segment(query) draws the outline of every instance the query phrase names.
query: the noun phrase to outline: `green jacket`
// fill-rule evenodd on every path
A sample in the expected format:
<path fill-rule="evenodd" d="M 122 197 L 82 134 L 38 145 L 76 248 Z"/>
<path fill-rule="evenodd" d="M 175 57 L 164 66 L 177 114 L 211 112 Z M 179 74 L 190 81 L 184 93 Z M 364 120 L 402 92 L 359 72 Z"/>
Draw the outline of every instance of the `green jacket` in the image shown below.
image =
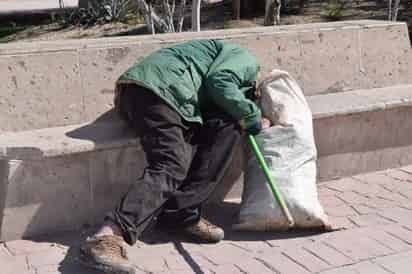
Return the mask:
<path fill-rule="evenodd" d="M 202 112 L 215 111 L 220 108 L 238 121 L 242 121 L 247 129 L 261 120 L 260 112 L 256 105 L 247 98 L 255 91 L 257 74 L 259 69 L 256 59 L 246 50 L 232 44 L 217 40 L 195 40 L 159 50 L 151 54 L 127 70 L 117 81 L 116 87 L 115 106 L 119 106 L 122 83 L 135 83 L 154 92 L 179 113 L 186 121 L 202 123 Z"/>

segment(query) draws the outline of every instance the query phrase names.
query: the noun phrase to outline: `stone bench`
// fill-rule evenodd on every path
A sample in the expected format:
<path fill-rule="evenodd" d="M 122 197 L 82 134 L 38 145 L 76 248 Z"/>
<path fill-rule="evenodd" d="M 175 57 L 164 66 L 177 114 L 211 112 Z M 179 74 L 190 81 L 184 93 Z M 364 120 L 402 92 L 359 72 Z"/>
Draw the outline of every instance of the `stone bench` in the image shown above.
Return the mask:
<path fill-rule="evenodd" d="M 138 140 L 111 111 L 113 83 L 117 76 L 132 63 L 154 49 L 187 39 L 208 38 L 224 38 L 250 49 L 261 62 L 263 74 L 276 67 L 290 71 L 303 87 L 314 116 L 314 128 L 319 157 L 318 164 L 320 180 L 403 165 L 412 163 L 411 144 L 412 110 L 411 51 L 405 24 L 373 21 L 344 22 L 281 27 L 151 36 L 56 42 L 8 44 L 0 47 L 0 86 L 4 92 L 0 95 L 0 186 L 0 241 L 81 228 L 85 224 L 95 224 L 100 221 L 105 212 L 111 209 L 128 187 L 142 172 L 145 162 Z M 242 159 L 240 149 L 222 185 L 212 197 L 212 203 L 225 198 L 236 198 L 240 196 Z M 381 56 L 384 60 L 374 60 Z"/>

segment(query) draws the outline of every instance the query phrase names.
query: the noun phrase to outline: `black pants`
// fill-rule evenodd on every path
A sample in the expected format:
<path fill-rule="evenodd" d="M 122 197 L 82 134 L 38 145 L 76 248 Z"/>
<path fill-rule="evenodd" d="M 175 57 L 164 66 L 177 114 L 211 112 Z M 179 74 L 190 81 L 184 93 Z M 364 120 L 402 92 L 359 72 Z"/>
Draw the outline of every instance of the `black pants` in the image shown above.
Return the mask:
<path fill-rule="evenodd" d="M 182 119 L 179 114 L 151 92 L 135 85 L 128 85 L 123 91 L 121 101 L 121 108 L 127 115 L 130 124 L 141 137 L 141 143 L 147 159 L 148 164 L 141 178 L 136 181 L 122 199 L 116 210 L 107 216 L 121 227 L 125 241 L 130 244 L 134 244 L 141 233 L 152 219 L 157 216 L 160 222 L 165 225 L 183 227 L 197 222 L 200 217 L 201 204 L 207 199 L 220 181 L 233 156 L 235 146 L 240 140 L 241 134 L 236 122 L 226 114 L 218 113 L 204 115 L 204 124 L 190 123 Z"/>

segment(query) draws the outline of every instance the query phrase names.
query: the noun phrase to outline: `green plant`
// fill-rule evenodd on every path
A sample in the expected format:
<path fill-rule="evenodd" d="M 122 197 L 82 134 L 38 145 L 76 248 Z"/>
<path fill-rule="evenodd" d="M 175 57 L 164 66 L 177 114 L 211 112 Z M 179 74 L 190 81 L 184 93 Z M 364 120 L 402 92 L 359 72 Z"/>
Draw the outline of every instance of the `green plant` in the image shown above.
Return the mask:
<path fill-rule="evenodd" d="M 321 16 L 331 20 L 339 20 L 343 15 L 343 14 L 346 4 L 347 3 L 341 0 L 332 0 L 322 7 Z"/>
<path fill-rule="evenodd" d="M 61 23 L 64 25 L 71 25 L 92 26 L 97 24 L 101 24 L 109 22 L 120 21 L 125 20 L 127 15 L 130 11 L 131 0 L 92 0 L 88 2 L 88 8 L 80 8 L 73 11 L 70 11 L 62 15 Z"/>

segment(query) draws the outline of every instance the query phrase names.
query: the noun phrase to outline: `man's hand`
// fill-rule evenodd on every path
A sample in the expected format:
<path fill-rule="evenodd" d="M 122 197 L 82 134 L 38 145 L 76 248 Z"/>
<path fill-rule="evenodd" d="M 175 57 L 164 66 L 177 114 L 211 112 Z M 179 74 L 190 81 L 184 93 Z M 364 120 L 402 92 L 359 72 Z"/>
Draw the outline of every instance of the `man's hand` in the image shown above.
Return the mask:
<path fill-rule="evenodd" d="M 261 123 L 262 127 L 262 130 L 266 129 L 270 127 L 271 127 L 271 121 L 268 119 L 264 117 L 262 117 Z"/>
<path fill-rule="evenodd" d="M 244 130 L 248 132 L 250 134 L 255 135 L 259 133 L 260 131 L 268 128 L 272 125 L 269 119 L 262 117 L 261 122 L 256 124 L 255 126 L 247 129 L 245 127 L 244 122 L 242 119 L 239 123 L 240 127 Z"/>

